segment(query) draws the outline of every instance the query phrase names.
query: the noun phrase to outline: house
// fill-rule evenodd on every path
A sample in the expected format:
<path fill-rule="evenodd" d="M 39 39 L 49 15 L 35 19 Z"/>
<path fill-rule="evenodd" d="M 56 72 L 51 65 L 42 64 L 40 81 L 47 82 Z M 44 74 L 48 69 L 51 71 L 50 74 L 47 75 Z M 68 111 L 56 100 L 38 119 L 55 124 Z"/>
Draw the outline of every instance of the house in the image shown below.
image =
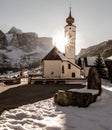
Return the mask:
<path fill-rule="evenodd" d="M 66 20 L 67 25 L 64 28 L 65 36 L 68 40 L 68 42 L 66 46 L 65 47 L 65 54 L 61 53 L 55 46 L 42 60 L 43 66 L 43 77 L 46 78 L 80 78 L 81 76 L 81 69 L 75 62 L 75 48 L 76 32 L 76 26 L 73 24 L 75 20 L 72 16 L 71 13 L 71 7 L 70 10 L 68 18 Z"/>
<path fill-rule="evenodd" d="M 111 81 L 112 83 L 112 58 L 107 58 L 106 60 L 105 58 L 105 63 L 107 67 L 108 71 L 108 74 Z"/>
<path fill-rule="evenodd" d="M 81 68 L 83 71 L 84 76 L 87 77 L 89 72 L 89 70 L 91 67 L 95 67 L 95 62 L 97 57 L 95 56 L 93 57 L 89 57 L 79 58 L 78 63 L 78 64 Z"/>
<path fill-rule="evenodd" d="M 84 73 L 85 77 L 88 77 L 89 69 L 92 67 L 98 67 L 95 63 L 97 62 L 95 61 L 99 58 L 95 56 L 91 57 L 87 57 L 81 58 L 78 59 L 78 64 L 81 68 L 83 71 L 83 75 Z M 105 68 L 103 68 L 105 72 L 104 76 L 106 76 L 107 78 L 106 73 L 108 76 L 108 72 L 107 67 L 111 68 L 109 67 L 111 63 L 110 63 L 108 59 L 104 60 L 102 57 L 102 62 L 104 66 L 103 67 Z M 102 74 L 102 76 L 103 76 L 103 75 Z M 106 77 L 104 77 L 104 78 L 105 78 Z"/>

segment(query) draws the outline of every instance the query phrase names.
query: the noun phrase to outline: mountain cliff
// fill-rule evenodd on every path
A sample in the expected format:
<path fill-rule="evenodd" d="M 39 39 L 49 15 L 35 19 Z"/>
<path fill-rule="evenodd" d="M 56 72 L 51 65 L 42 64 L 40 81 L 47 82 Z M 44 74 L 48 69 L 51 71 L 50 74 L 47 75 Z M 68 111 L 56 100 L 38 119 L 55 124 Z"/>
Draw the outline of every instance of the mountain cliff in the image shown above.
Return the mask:
<path fill-rule="evenodd" d="M 29 32 L 25 33 L 21 31 L 21 30 L 14 27 L 13 27 L 7 32 L 9 33 L 3 33 L 0 29 L 0 68 L 13 68 L 30 67 L 34 67 L 38 66 L 41 60 L 49 51 L 53 46 L 52 42 L 52 38 L 44 37 L 38 37 L 38 35 L 37 34 L 33 32 Z"/>
<path fill-rule="evenodd" d="M 7 41 L 4 33 L 0 30 L 0 49 L 6 49 L 8 41 L 7 43 Z"/>
<path fill-rule="evenodd" d="M 112 56 L 112 40 L 107 40 L 109 41 L 105 41 L 99 44 L 92 46 L 91 46 L 86 49 L 81 49 L 80 53 L 79 53 L 78 57 L 82 57 L 93 56 L 98 56 L 98 54 L 100 54 L 105 58 Z"/>

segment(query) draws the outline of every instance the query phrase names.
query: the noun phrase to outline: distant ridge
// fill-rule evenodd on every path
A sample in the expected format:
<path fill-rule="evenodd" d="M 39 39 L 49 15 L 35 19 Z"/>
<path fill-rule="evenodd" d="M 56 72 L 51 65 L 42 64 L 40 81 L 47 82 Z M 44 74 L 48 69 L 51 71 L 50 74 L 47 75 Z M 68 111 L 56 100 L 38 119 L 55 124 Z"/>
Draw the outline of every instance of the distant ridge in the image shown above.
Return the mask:
<path fill-rule="evenodd" d="M 98 56 L 96 55 L 100 54 L 105 58 L 112 56 L 112 40 L 107 40 L 109 41 L 105 41 L 99 44 L 92 46 L 89 47 L 85 49 L 81 49 L 80 54 L 79 52 L 78 57 L 82 57 L 93 56 Z"/>

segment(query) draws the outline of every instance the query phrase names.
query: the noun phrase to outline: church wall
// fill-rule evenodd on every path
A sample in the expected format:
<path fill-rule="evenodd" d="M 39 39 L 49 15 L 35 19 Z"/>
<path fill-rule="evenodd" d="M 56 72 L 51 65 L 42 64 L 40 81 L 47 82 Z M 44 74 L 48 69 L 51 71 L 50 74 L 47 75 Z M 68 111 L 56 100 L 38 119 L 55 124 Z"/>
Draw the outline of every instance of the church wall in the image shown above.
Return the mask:
<path fill-rule="evenodd" d="M 44 68 L 44 72 L 43 76 L 46 78 L 50 78 L 59 77 L 57 78 L 61 77 L 62 67 L 61 66 L 62 62 L 59 60 L 47 60 L 43 61 Z"/>
<path fill-rule="evenodd" d="M 62 74 L 62 77 L 65 77 L 65 78 L 71 78 L 72 77 L 72 73 L 75 73 L 75 78 L 80 78 L 80 69 L 73 65 L 68 62 L 63 62 L 63 66 L 64 66 L 64 73 Z M 69 64 L 71 65 L 69 66 Z M 69 68 L 70 67 L 70 68 Z"/>

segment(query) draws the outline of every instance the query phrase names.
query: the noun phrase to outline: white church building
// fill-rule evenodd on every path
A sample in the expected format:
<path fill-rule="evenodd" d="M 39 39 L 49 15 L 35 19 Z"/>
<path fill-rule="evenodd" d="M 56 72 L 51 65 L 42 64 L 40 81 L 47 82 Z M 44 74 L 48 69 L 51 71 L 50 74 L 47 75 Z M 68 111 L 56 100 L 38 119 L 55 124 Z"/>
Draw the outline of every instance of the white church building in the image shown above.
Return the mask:
<path fill-rule="evenodd" d="M 81 76 L 81 69 L 75 62 L 75 51 L 76 43 L 75 45 L 76 37 L 76 26 L 73 24 L 75 20 L 74 19 L 71 14 L 71 7 L 70 10 L 68 18 L 66 20 L 67 25 L 64 28 L 65 37 L 69 40 L 68 41 L 67 45 L 65 45 L 65 54 L 61 53 L 55 46 L 42 60 L 43 68 L 43 77 L 46 78 L 80 78 Z"/>

